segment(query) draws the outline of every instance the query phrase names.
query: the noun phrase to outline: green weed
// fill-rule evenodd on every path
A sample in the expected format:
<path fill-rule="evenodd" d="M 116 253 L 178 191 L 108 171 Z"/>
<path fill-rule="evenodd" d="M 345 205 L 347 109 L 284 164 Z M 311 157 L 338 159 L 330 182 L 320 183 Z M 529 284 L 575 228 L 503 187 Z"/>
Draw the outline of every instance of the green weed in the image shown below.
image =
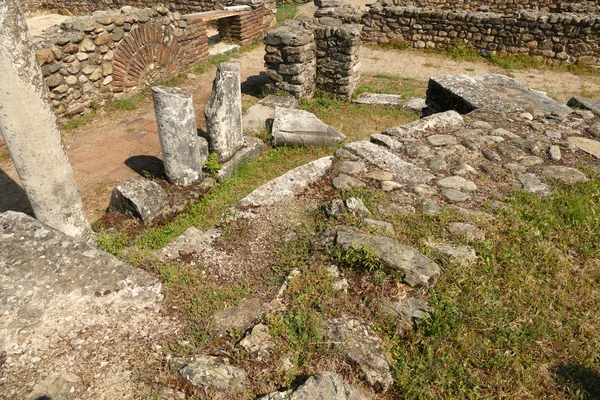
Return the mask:
<path fill-rule="evenodd" d="M 222 169 L 223 166 L 219 161 L 218 155 L 215 153 L 210 153 L 206 162 L 204 162 L 204 168 L 209 174 L 213 175 L 213 176 L 217 174 L 220 169 Z"/>

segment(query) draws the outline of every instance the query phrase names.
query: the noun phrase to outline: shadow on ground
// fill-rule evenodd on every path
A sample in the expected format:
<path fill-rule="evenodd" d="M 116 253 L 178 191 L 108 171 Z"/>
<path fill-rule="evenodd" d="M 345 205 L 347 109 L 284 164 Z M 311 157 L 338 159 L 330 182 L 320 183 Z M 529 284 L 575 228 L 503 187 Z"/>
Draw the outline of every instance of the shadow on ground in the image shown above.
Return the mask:
<path fill-rule="evenodd" d="M 557 378 L 558 383 L 562 386 L 564 391 L 572 398 L 593 399 L 600 399 L 600 375 L 598 372 L 588 368 L 572 364 L 555 366 L 554 372 Z"/>
<path fill-rule="evenodd" d="M 23 188 L 18 184 L 0 168 L 0 213 L 7 211 L 17 211 L 33 216 L 33 211 L 30 203 Z"/>
<path fill-rule="evenodd" d="M 258 75 L 253 75 L 248 77 L 247 80 L 241 83 L 241 93 L 249 95 L 256 97 L 261 97 L 263 89 L 266 84 L 270 82 L 269 78 L 267 76 L 263 71 Z"/>
<path fill-rule="evenodd" d="M 166 179 L 163 161 L 155 156 L 145 155 L 138 155 L 136 156 L 132 156 L 125 160 L 125 165 L 140 175 L 144 177 L 161 178 Z"/>

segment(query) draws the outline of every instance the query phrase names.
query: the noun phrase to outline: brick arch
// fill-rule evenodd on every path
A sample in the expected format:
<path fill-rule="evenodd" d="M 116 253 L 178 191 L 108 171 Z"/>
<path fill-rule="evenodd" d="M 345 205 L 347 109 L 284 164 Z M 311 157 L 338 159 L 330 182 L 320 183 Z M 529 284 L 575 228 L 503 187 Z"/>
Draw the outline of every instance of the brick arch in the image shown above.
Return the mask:
<path fill-rule="evenodd" d="M 155 23 L 148 23 L 134 28 L 120 43 L 115 50 L 113 65 L 114 69 L 114 78 L 113 91 L 120 92 L 133 87 L 142 88 L 162 79 L 167 79 L 176 75 L 178 71 L 178 62 L 182 48 L 170 27 Z"/>

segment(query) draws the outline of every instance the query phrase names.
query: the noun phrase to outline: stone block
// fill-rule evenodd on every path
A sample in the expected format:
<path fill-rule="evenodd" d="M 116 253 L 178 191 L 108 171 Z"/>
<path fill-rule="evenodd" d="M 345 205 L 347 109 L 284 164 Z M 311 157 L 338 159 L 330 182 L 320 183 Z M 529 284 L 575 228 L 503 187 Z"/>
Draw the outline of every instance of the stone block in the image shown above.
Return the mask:
<path fill-rule="evenodd" d="M 113 190 L 110 201 L 109 211 L 130 215 L 140 220 L 146 225 L 158 217 L 169 205 L 167 194 L 162 187 L 155 182 L 142 178 L 132 178 L 116 186 Z"/>

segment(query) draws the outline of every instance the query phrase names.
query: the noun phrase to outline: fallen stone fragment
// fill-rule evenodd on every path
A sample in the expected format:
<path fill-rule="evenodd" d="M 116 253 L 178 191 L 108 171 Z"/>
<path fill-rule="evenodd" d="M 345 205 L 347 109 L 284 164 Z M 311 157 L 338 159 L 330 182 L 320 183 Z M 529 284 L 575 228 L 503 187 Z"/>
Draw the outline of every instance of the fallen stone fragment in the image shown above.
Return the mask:
<path fill-rule="evenodd" d="M 547 196 L 552 192 L 552 188 L 541 180 L 539 176 L 532 173 L 522 173 L 517 176 L 517 179 L 521 185 L 522 189 L 527 192 L 541 195 L 542 196 Z"/>
<path fill-rule="evenodd" d="M 402 103 L 403 99 L 401 95 L 391 94 L 364 93 L 363 93 L 353 100 L 353 103 L 361 104 L 376 105 L 381 105 L 386 106 L 395 107 Z"/>
<path fill-rule="evenodd" d="M 421 133 L 433 130 L 450 129 L 456 129 L 464 126 L 464 121 L 461 115 L 454 111 L 448 111 L 436 114 L 435 114 L 407 124 L 385 130 L 382 134 L 394 137 L 410 137 L 418 133 Z"/>
<path fill-rule="evenodd" d="M 177 370 L 178 374 L 191 385 L 203 387 L 207 387 L 214 390 L 225 391 L 234 391 L 241 390 L 247 383 L 248 377 L 245 371 L 229 364 L 229 360 L 224 358 L 200 355 L 192 358 L 190 362 Z M 171 364 L 182 363 L 179 359 Z"/>
<path fill-rule="evenodd" d="M 400 273 L 406 283 L 412 287 L 431 287 L 435 285 L 440 273 L 438 265 L 411 247 L 405 246 L 394 240 L 386 237 L 368 235 L 361 232 L 356 229 L 345 227 L 338 227 L 335 244 L 343 249 L 364 250 L 371 251 L 383 265 L 388 270 Z"/>
<path fill-rule="evenodd" d="M 366 164 L 362 161 L 342 161 L 344 162 L 340 163 L 339 170 L 342 173 L 350 175 L 355 175 L 360 173 L 364 171 L 366 167 Z"/>
<path fill-rule="evenodd" d="M 163 248 L 157 251 L 155 254 L 158 259 L 162 261 L 172 260 L 184 255 L 194 252 L 199 252 L 207 248 L 210 244 L 210 238 L 201 231 L 194 227 L 190 227 L 182 234 Z"/>
<path fill-rule="evenodd" d="M 488 131 L 490 131 L 494 129 L 493 125 L 488 122 L 479 120 L 478 121 L 474 121 L 470 126 L 471 129 L 480 129 L 487 132 Z"/>
<path fill-rule="evenodd" d="M 320 372 L 307 379 L 305 383 L 299 386 L 298 388 L 280 392 L 275 392 L 259 398 L 258 400 L 369 400 L 359 390 L 345 383 L 340 375 L 332 372 Z"/>
<path fill-rule="evenodd" d="M 117 212 L 131 216 L 141 220 L 144 224 L 148 224 L 160 215 L 169 205 L 168 197 L 166 193 L 159 184 L 150 180 L 143 178 L 131 178 L 115 187 L 112 192 L 109 207 L 109 212 Z"/>
<path fill-rule="evenodd" d="M 415 213 L 416 211 L 414 207 L 407 205 L 401 205 L 394 203 L 385 203 L 378 206 L 377 210 L 380 215 L 384 217 L 390 217 L 394 215 L 410 215 Z"/>
<path fill-rule="evenodd" d="M 368 209 L 364 204 L 361 199 L 354 197 L 346 199 L 345 204 L 349 212 L 355 216 L 361 218 L 363 218 L 371 215 L 371 213 Z"/>
<path fill-rule="evenodd" d="M 427 142 L 432 146 L 437 147 L 454 145 L 457 144 L 457 138 L 451 135 L 439 134 L 435 134 L 437 135 L 431 135 L 426 138 Z"/>
<path fill-rule="evenodd" d="M 73 400 L 81 398 L 83 387 L 83 381 L 76 375 L 66 372 L 51 372 L 43 381 L 35 386 L 30 394 L 28 395 L 27 400 L 61 399 L 64 400 Z"/>
<path fill-rule="evenodd" d="M 274 108 L 270 107 L 260 104 L 256 104 L 248 108 L 242 119 L 244 132 L 251 133 L 260 134 L 268 130 L 268 122 L 274 119 L 275 112 Z"/>
<path fill-rule="evenodd" d="M 434 243 L 430 242 L 426 244 L 432 251 L 440 256 L 448 258 L 452 262 L 458 264 L 459 266 L 466 267 L 472 265 L 476 261 L 477 257 L 476 253 L 474 249 L 468 246 L 440 243 Z"/>
<path fill-rule="evenodd" d="M 461 202 L 469 200 L 472 198 L 471 195 L 467 194 L 455 189 L 451 188 L 445 188 L 441 190 L 441 192 L 442 196 L 448 200 L 452 202 Z"/>
<path fill-rule="evenodd" d="M 502 162 L 502 158 L 495 152 L 494 151 L 489 149 L 486 149 L 482 151 L 483 156 L 488 160 L 495 163 L 500 163 Z"/>
<path fill-rule="evenodd" d="M 596 116 L 600 117 L 600 99 L 593 99 L 580 96 L 574 96 L 568 101 L 567 105 L 573 108 L 578 108 L 580 109 L 592 111 Z"/>
<path fill-rule="evenodd" d="M 515 146 L 508 143 L 499 143 L 496 148 L 499 153 L 503 156 L 509 159 L 514 160 L 520 160 L 527 156 L 527 153 L 521 149 Z"/>
<path fill-rule="evenodd" d="M 474 192 L 478 189 L 475 183 L 462 177 L 458 176 L 452 176 L 450 177 L 444 178 L 437 181 L 437 185 L 442 188 L 451 189 L 468 192 Z"/>
<path fill-rule="evenodd" d="M 340 199 L 333 199 L 323 205 L 323 209 L 325 213 L 328 218 L 335 217 L 340 217 L 346 212 L 346 208 L 343 201 Z"/>
<path fill-rule="evenodd" d="M 347 279 L 343 277 L 339 270 L 339 268 L 335 265 L 331 265 L 324 268 L 329 275 L 335 280 L 332 284 L 332 288 L 336 291 L 341 291 L 346 293 L 349 286 Z"/>
<path fill-rule="evenodd" d="M 272 354 L 275 349 L 276 345 L 273 341 L 267 326 L 263 324 L 257 324 L 240 342 L 240 346 L 254 359 L 260 361 L 268 358 Z"/>
<path fill-rule="evenodd" d="M 430 318 L 432 310 L 427 301 L 424 299 L 416 297 L 407 297 L 397 302 L 383 302 L 382 307 L 383 312 L 396 318 L 396 331 L 402 334 L 408 332 L 428 318 Z"/>
<path fill-rule="evenodd" d="M 580 182 L 584 182 L 588 180 L 587 176 L 584 173 L 577 169 L 569 167 L 556 165 L 552 165 L 543 168 L 541 172 L 543 176 L 560 181 L 561 182 L 568 185 L 573 185 Z"/>
<path fill-rule="evenodd" d="M 215 79 L 213 83 L 212 93 L 208 104 L 205 109 L 206 125 L 209 142 L 210 151 L 217 154 L 220 162 L 229 160 L 235 153 L 243 147 L 244 141 L 242 126 L 240 71 L 240 63 L 236 61 L 232 61 L 222 63 L 218 66 Z"/>
<path fill-rule="evenodd" d="M 365 141 L 358 141 L 347 144 L 344 148 L 351 153 L 380 168 L 393 174 L 395 179 L 400 182 L 415 183 L 426 183 L 435 177 L 431 173 L 427 172 L 411 163 L 404 161 L 397 156 L 376 144 Z"/>
<path fill-rule="evenodd" d="M 424 214 L 428 215 L 433 216 L 439 215 L 442 211 L 442 209 L 438 204 L 438 203 L 433 200 L 429 199 L 426 199 L 421 203 L 420 207 L 420 211 Z"/>
<path fill-rule="evenodd" d="M 298 104 L 298 100 L 292 96 L 287 96 L 269 95 L 257 102 L 262 105 L 270 107 L 274 109 L 275 107 L 296 108 Z"/>
<path fill-rule="evenodd" d="M 27 351 L 35 352 L 41 342 L 58 343 L 105 321 L 106 315 L 114 314 L 119 321 L 130 317 L 132 312 L 139 314 L 153 310 L 161 298 L 161 283 L 155 277 L 140 269 L 131 266 L 90 244 L 75 239 L 49 227 L 22 213 L 8 211 L 0 214 L 0 285 L 3 299 L 11 299 L 3 302 L 0 329 L 0 353 L 17 350 L 22 343 L 27 343 Z M 91 310 L 97 309 L 107 312 L 97 319 Z M 69 380 L 66 376 L 56 378 Z"/>
<path fill-rule="evenodd" d="M 477 227 L 473 224 L 460 222 L 452 222 L 447 225 L 447 229 L 451 235 L 465 240 L 471 242 L 484 241 L 485 237 L 484 233 Z"/>
<path fill-rule="evenodd" d="M 304 191 L 313 183 L 322 178 L 332 165 L 333 161 L 333 157 L 329 156 L 311 162 L 287 172 L 279 177 L 268 182 L 256 189 L 247 196 L 238 202 L 237 207 L 256 207 L 272 205 L 292 198 Z"/>
<path fill-rule="evenodd" d="M 426 102 L 424 98 L 416 98 L 414 97 L 409 99 L 404 103 L 402 107 L 403 109 L 407 109 L 418 113 L 421 113 L 427 106 Z"/>
<path fill-rule="evenodd" d="M 346 191 L 351 189 L 355 187 L 366 187 L 365 183 L 355 178 L 342 173 L 336 177 L 332 181 L 332 185 L 338 190 Z"/>
<path fill-rule="evenodd" d="M 371 179 L 377 181 L 390 181 L 394 178 L 393 174 L 387 171 L 376 170 L 372 170 L 367 172 L 362 175 L 364 178 Z"/>
<path fill-rule="evenodd" d="M 585 152 L 599 159 L 600 159 L 600 142 L 598 141 L 582 137 L 577 137 L 573 136 L 568 138 L 568 142 L 572 145 Z"/>
<path fill-rule="evenodd" d="M 218 335 L 223 335 L 229 332 L 242 332 L 257 323 L 271 307 L 261 298 L 251 298 L 242 301 L 237 305 L 229 307 L 216 313 L 213 317 L 213 321 L 212 330 Z"/>
<path fill-rule="evenodd" d="M 550 145 L 548 149 L 548 155 L 551 160 L 557 162 L 561 160 L 562 158 L 560 147 L 556 145 Z"/>
<path fill-rule="evenodd" d="M 373 143 L 391 150 L 396 151 L 400 150 L 404 147 L 404 143 L 400 141 L 393 138 L 393 137 L 381 134 L 372 134 L 370 137 L 370 141 Z"/>
<path fill-rule="evenodd" d="M 244 136 L 244 146 L 238 151 L 228 160 L 222 163 L 222 167 L 217 172 L 216 177 L 219 182 L 222 182 L 230 178 L 240 166 L 242 163 L 251 161 L 257 158 L 264 150 L 266 146 L 260 139 L 248 136 Z"/>
<path fill-rule="evenodd" d="M 366 218 L 363 221 L 365 227 L 369 228 L 375 231 L 378 231 L 390 234 L 394 234 L 395 232 L 392 224 L 388 222 Z"/>
<path fill-rule="evenodd" d="M 323 335 L 326 341 L 330 343 L 333 350 L 337 352 L 348 360 L 358 371 L 363 379 L 377 392 L 386 392 L 393 383 L 393 379 L 391 374 L 389 358 L 383 349 L 381 340 L 364 324 L 355 319 L 342 317 L 326 320 L 323 329 Z"/>
<path fill-rule="evenodd" d="M 380 188 L 385 192 L 390 192 L 396 190 L 402 189 L 405 185 L 392 181 L 381 181 L 380 184 Z"/>
<path fill-rule="evenodd" d="M 433 157 L 428 160 L 427 161 L 427 167 L 431 170 L 435 172 L 439 172 L 444 170 L 447 168 L 447 164 L 443 157 Z"/>
<path fill-rule="evenodd" d="M 593 138 L 599 139 L 600 137 L 600 121 L 598 122 L 596 122 L 589 126 L 586 130 Z"/>
<path fill-rule="evenodd" d="M 272 133 L 274 146 L 287 145 L 318 146 L 332 146 L 341 143 L 347 137 L 331 126 L 324 123 L 313 114 L 303 110 L 276 107 Z"/>

